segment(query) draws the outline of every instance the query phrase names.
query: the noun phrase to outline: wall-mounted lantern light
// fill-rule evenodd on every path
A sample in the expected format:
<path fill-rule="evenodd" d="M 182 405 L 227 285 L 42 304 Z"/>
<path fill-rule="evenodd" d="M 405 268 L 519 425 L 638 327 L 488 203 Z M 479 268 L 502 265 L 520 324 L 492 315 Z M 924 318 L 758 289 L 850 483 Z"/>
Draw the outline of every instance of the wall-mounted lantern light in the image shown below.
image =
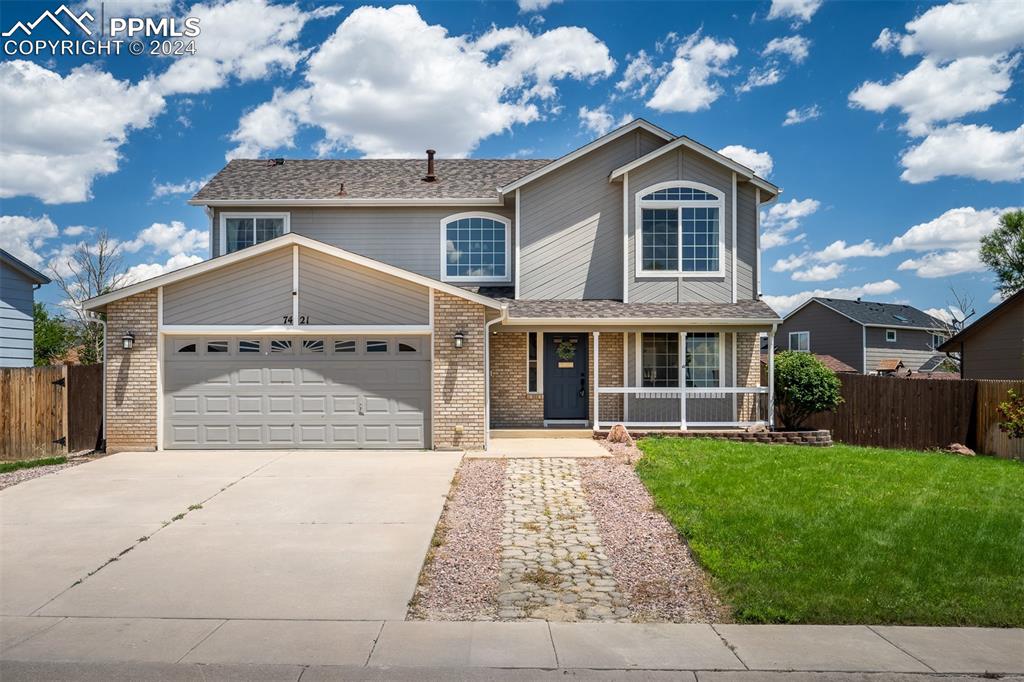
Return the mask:
<path fill-rule="evenodd" d="M 454 346 L 457 350 L 463 348 L 465 339 L 465 335 L 463 331 L 458 331 L 454 334 L 453 339 Z"/>
<path fill-rule="evenodd" d="M 122 345 L 123 349 L 127 350 L 131 350 L 133 347 L 135 336 L 131 331 L 127 331 L 122 337 Z"/>

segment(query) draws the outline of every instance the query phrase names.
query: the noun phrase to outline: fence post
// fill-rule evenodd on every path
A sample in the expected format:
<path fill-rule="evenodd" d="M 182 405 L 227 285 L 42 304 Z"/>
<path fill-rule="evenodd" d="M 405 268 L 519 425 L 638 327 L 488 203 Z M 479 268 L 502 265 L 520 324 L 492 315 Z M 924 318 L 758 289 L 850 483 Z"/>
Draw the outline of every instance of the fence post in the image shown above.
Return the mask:
<path fill-rule="evenodd" d="M 61 376 L 63 383 L 63 388 L 61 397 L 62 407 L 62 417 L 61 421 L 63 437 L 63 442 L 65 455 L 70 454 L 69 404 L 70 383 L 69 378 L 68 365 L 64 364 L 61 367 Z"/>

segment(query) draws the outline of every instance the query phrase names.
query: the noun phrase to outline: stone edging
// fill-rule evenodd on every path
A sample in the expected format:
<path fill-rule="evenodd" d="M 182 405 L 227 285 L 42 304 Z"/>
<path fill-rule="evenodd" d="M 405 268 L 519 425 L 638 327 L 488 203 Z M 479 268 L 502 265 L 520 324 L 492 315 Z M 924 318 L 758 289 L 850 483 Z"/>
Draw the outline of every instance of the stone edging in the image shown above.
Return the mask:
<path fill-rule="evenodd" d="M 826 429 L 806 431 L 770 431 L 762 432 L 730 431 L 630 431 L 630 435 L 635 438 L 650 436 L 666 436 L 684 438 L 706 438 L 746 442 L 753 442 L 775 444 L 789 444 L 822 447 L 829 447 L 833 443 L 830 431 Z M 603 440 L 608 435 L 607 431 L 595 432 L 595 439 Z"/>

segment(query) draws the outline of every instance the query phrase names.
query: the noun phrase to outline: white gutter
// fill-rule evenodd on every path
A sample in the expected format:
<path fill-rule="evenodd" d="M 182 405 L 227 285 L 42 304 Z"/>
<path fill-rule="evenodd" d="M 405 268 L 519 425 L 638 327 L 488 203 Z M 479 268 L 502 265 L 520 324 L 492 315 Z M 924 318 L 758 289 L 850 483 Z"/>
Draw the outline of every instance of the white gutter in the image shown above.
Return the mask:
<path fill-rule="evenodd" d="M 199 199 L 191 199 L 186 202 L 194 206 L 221 207 L 273 206 L 292 207 L 341 206 L 498 206 L 504 206 L 504 197 L 500 195 L 496 197 L 406 199 L 400 198 L 345 198 L 323 199 L 218 199 L 205 200 Z"/>
<path fill-rule="evenodd" d="M 578 326 L 582 325 L 595 326 L 611 326 L 616 327 L 636 325 L 643 326 L 697 326 L 708 327 L 728 325 L 736 326 L 775 325 L 781 323 L 781 318 L 598 318 L 581 318 L 563 317 L 541 318 L 515 318 L 509 317 L 505 319 L 505 326 L 525 326 L 548 325 Z"/>
<path fill-rule="evenodd" d="M 484 353 L 485 357 L 485 438 L 484 449 L 489 451 L 491 438 L 490 437 L 491 427 L 490 423 L 491 409 L 490 384 L 490 363 L 489 342 L 491 326 L 505 320 L 507 315 L 507 306 L 502 306 L 500 316 L 490 321 L 485 323 Z"/>

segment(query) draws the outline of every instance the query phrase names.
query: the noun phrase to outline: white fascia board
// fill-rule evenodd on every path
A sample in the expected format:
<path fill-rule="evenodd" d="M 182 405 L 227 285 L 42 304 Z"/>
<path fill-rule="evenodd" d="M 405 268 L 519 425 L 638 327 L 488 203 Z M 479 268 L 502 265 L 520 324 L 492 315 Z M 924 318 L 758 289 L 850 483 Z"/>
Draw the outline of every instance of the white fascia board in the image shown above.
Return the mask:
<path fill-rule="evenodd" d="M 509 184 L 499 188 L 499 192 L 506 194 L 547 174 L 622 136 L 638 129 L 642 129 L 667 141 L 676 139 L 674 135 L 642 119 L 638 119 L 603 136 L 516 180 Z"/>
<path fill-rule="evenodd" d="M 542 318 L 524 318 L 508 317 L 503 322 L 503 326 L 546 326 L 550 325 L 593 326 L 609 326 L 613 327 L 632 326 L 739 326 L 775 325 L 781 322 L 779 318 L 645 318 L 638 317 L 600 318 L 578 318 L 564 317 Z"/>
<path fill-rule="evenodd" d="M 816 303 L 848 319 L 861 326 L 865 326 L 863 323 L 835 308 L 819 300 L 812 298 L 810 298 L 802 304 L 788 313 L 787 315 L 782 318 L 784 322 L 806 306 L 812 303 Z"/>
<path fill-rule="evenodd" d="M 880 328 L 900 330 L 933 332 L 940 331 L 947 331 L 942 327 L 923 327 L 902 325 L 898 323 L 894 324 L 887 324 L 865 323 L 864 327 Z"/>
<path fill-rule="evenodd" d="M 405 198 L 384 198 L 290 199 L 250 199 L 228 200 L 203 200 L 191 199 L 187 203 L 194 206 L 225 207 L 277 206 L 284 207 L 353 206 L 387 207 L 402 206 L 504 206 L 504 196 L 488 198 L 423 198 L 419 199 Z"/>
<path fill-rule="evenodd" d="M 282 236 L 257 245 L 155 277 L 85 301 L 82 306 L 86 310 L 95 310 L 109 303 L 156 287 L 170 284 L 290 245 L 302 246 L 365 267 L 481 304 L 494 309 L 503 310 L 505 306 L 491 298 L 470 292 L 465 289 L 395 267 L 295 233 L 289 232 Z"/>
<path fill-rule="evenodd" d="M 430 335 L 432 326 L 428 325 L 164 325 L 161 329 L 161 334 L 176 335 L 305 335 L 311 334 L 378 335 Z"/>

